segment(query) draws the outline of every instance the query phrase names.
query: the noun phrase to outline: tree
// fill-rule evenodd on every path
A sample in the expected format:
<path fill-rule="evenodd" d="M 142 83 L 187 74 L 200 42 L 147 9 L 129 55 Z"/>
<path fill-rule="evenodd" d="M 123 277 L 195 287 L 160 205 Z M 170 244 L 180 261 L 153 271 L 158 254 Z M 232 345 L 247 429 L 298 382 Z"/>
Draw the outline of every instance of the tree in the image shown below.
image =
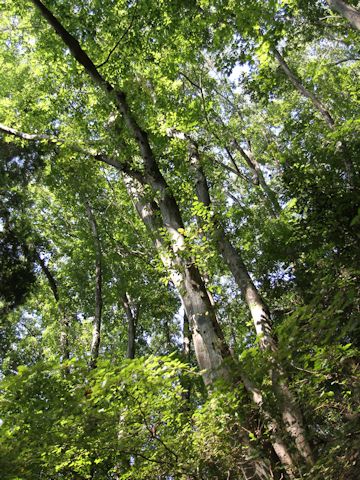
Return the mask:
<path fill-rule="evenodd" d="M 352 6 L 341 0 L 326 0 L 331 9 L 337 12 L 342 16 L 347 19 L 352 26 L 358 30 L 360 30 L 360 15 L 359 11 Z"/>

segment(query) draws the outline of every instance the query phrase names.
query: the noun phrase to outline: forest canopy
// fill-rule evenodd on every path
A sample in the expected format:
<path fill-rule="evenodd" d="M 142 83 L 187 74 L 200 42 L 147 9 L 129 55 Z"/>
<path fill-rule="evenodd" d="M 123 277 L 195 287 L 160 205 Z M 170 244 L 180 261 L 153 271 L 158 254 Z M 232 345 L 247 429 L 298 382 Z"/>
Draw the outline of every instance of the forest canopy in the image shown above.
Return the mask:
<path fill-rule="evenodd" d="M 359 263 L 360 215 L 360 100 L 360 6 L 356 0 L 4 0 L 0 4 L 0 316 L 0 469 L 3 480 L 142 480 L 296 480 L 357 480 L 360 475 L 359 349 L 360 345 Z"/>

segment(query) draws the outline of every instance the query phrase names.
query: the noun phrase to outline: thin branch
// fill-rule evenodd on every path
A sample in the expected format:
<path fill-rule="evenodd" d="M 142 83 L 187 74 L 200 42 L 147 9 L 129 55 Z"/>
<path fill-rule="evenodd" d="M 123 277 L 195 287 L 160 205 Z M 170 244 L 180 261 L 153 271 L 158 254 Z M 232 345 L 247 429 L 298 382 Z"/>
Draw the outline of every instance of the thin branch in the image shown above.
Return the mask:
<path fill-rule="evenodd" d="M 179 71 L 179 74 L 185 78 L 188 82 L 196 88 L 196 89 L 201 90 L 201 89 L 200 85 L 196 83 L 192 80 L 185 74 L 183 72 Z"/>
<path fill-rule="evenodd" d="M 202 86 L 191 80 L 187 75 L 182 72 L 179 72 L 189 83 L 199 90 L 203 107 L 206 122 L 208 126 L 210 132 L 215 138 L 219 142 L 220 146 L 222 143 L 221 139 L 213 129 L 212 129 L 206 108 L 206 103 L 204 93 Z M 238 176 L 248 181 L 249 181 L 241 172 L 236 162 L 236 161 L 229 148 L 225 144 L 224 148 L 233 166 L 233 172 Z M 221 117 L 220 119 L 223 124 Z"/>
<path fill-rule="evenodd" d="M 139 401 L 135 396 L 130 394 L 138 405 L 139 410 L 144 422 L 146 428 L 149 432 L 152 438 L 158 441 L 164 448 L 167 451 L 172 455 L 173 455 L 176 461 L 178 460 L 178 455 L 166 445 L 160 437 L 156 435 L 156 433 L 150 426 L 147 421 L 146 416 L 141 407 L 141 405 Z"/>
<path fill-rule="evenodd" d="M 292 362 L 290 362 L 291 366 L 296 369 L 300 371 L 302 371 L 309 374 L 317 376 L 324 376 L 324 374 L 323 373 L 310 370 L 302 368 L 297 366 Z"/>
<path fill-rule="evenodd" d="M 134 13 L 132 17 L 129 25 L 123 33 L 120 38 L 113 47 L 108 54 L 106 59 L 101 64 L 97 65 L 96 64 L 96 68 L 100 68 L 106 64 L 110 59 L 111 56 L 120 44 L 121 42 L 129 32 L 131 29 L 135 19 L 136 13 L 136 9 L 137 5 L 136 3 Z"/>
<path fill-rule="evenodd" d="M 244 209 L 244 205 L 241 204 L 239 199 L 234 196 L 231 192 L 227 190 L 226 193 L 227 197 L 228 196 L 243 209 Z"/>
<path fill-rule="evenodd" d="M 122 163 L 113 158 L 101 153 L 99 153 L 92 149 L 90 150 L 84 148 L 74 143 L 69 143 L 65 140 L 46 134 L 31 134 L 17 130 L 0 123 L 0 131 L 13 136 L 19 138 L 29 141 L 45 141 L 55 146 L 64 146 L 69 148 L 78 153 L 80 153 L 90 157 L 98 161 L 114 167 L 118 170 L 128 175 L 143 184 L 145 182 L 143 174 L 141 172 L 130 167 L 129 162 Z"/>
<path fill-rule="evenodd" d="M 35 247 L 33 247 L 33 251 L 37 262 L 40 266 L 43 273 L 47 279 L 55 300 L 60 317 L 60 325 L 61 329 L 60 336 L 60 342 L 63 358 L 63 359 L 67 360 L 70 358 L 69 341 L 69 337 L 68 333 L 69 327 L 69 321 L 65 313 L 65 309 L 63 305 L 61 305 L 59 291 L 57 283 L 52 273 L 40 255 Z M 68 372 L 68 369 L 65 370 Z"/>
<path fill-rule="evenodd" d="M 173 463 L 165 461 L 158 460 L 150 458 L 138 452 L 121 450 L 120 453 L 123 453 L 130 456 L 138 456 L 142 458 L 147 461 L 155 463 L 161 465 L 167 465 L 173 467 Z"/>
<path fill-rule="evenodd" d="M 326 64 L 325 63 L 325 67 L 329 67 L 336 66 L 343 63 L 351 61 L 360 61 L 360 57 L 347 57 L 349 58 L 342 59 L 335 62 L 330 63 Z"/>
<path fill-rule="evenodd" d="M 244 179 L 245 180 L 247 180 L 245 176 L 240 172 L 240 175 L 237 170 L 236 170 L 230 166 L 223 163 L 219 160 L 217 158 L 213 158 L 214 162 L 218 164 L 228 171 Z"/>
<path fill-rule="evenodd" d="M 137 456 L 147 461 L 161 465 L 165 465 L 175 469 L 174 470 L 178 473 L 184 475 L 190 476 L 194 479 L 199 478 L 196 476 L 194 476 L 194 474 L 188 471 L 175 467 L 174 463 L 172 462 L 159 460 L 152 458 L 150 458 L 141 453 L 134 451 L 130 451 L 121 449 L 117 453 L 124 454 L 130 456 Z"/>

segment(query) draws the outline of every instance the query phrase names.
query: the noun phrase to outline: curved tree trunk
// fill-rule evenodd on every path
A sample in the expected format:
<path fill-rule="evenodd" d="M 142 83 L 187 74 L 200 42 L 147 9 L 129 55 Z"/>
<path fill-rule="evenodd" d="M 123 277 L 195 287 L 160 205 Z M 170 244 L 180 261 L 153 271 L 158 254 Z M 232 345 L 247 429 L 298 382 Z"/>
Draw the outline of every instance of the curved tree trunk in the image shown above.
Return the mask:
<path fill-rule="evenodd" d="M 355 29 L 360 30 L 360 12 L 352 6 L 348 4 L 342 0 L 326 0 L 327 3 L 332 10 L 337 12 L 343 17 L 349 21 L 349 22 Z"/>

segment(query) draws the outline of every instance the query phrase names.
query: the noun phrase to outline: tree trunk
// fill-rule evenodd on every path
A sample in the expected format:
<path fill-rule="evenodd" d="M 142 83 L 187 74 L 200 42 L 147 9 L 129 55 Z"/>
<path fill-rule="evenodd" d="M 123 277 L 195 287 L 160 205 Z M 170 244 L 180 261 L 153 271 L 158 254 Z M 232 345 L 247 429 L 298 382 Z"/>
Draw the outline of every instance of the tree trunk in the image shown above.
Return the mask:
<path fill-rule="evenodd" d="M 183 304 L 186 316 L 191 318 L 192 339 L 198 364 L 201 370 L 205 385 L 210 386 L 215 380 L 232 380 L 231 362 L 232 361 L 228 347 L 225 343 L 212 306 L 203 281 L 195 265 L 187 262 L 183 263 L 180 257 L 176 257 L 168 248 L 159 232 L 161 226 L 160 209 L 154 201 L 150 203 L 141 186 L 132 181 L 125 180 L 125 184 L 134 202 L 137 211 L 152 235 L 155 246 L 164 265 L 169 270 L 172 281 L 177 288 Z M 247 462 L 251 478 L 258 480 L 269 480 L 271 469 L 267 460 L 262 458 L 255 458 L 255 453 L 247 436 L 242 433 L 241 437 L 248 455 Z"/>
<path fill-rule="evenodd" d="M 275 359 L 273 362 L 273 367 L 271 372 L 272 376 L 272 383 L 275 395 L 280 403 L 280 409 L 283 422 L 286 430 L 294 440 L 298 452 L 305 462 L 308 467 L 312 467 L 314 464 L 314 458 L 312 450 L 306 436 L 302 413 L 299 408 L 293 394 L 289 388 L 286 380 L 286 376 L 282 367 Z"/>
<path fill-rule="evenodd" d="M 103 307 L 102 294 L 102 253 L 101 244 L 98 231 L 97 223 L 90 205 L 86 200 L 86 208 L 88 219 L 92 234 L 95 252 L 95 314 L 93 323 L 93 327 L 90 357 L 90 368 L 95 368 L 99 354 L 100 343 L 101 339 L 102 305 Z"/>
<path fill-rule="evenodd" d="M 179 253 L 183 248 L 183 239 L 177 240 L 170 251 L 159 231 L 163 225 L 160 213 L 160 208 L 154 201 L 149 203 L 142 186 L 126 179 L 125 183 L 127 188 L 134 201 L 135 207 L 143 221 L 152 235 L 155 246 L 164 265 L 169 270 L 172 281 L 178 290 L 186 313 L 191 323 L 194 349 L 199 366 L 202 371 L 205 384 L 209 385 L 217 379 L 231 379 L 230 366 L 224 361 L 231 358 L 230 353 L 217 320 L 214 309 L 211 303 L 202 278 L 195 264 L 189 259 L 184 259 Z"/>
<path fill-rule="evenodd" d="M 331 9 L 339 13 L 343 17 L 349 21 L 349 22 L 355 29 L 360 30 L 360 12 L 352 6 L 348 4 L 342 0 L 326 0 L 327 4 L 329 5 Z"/>
<path fill-rule="evenodd" d="M 236 139 L 234 139 L 233 144 L 245 160 L 253 172 L 256 178 L 256 184 L 260 185 L 265 194 L 269 204 L 270 208 L 269 208 L 274 217 L 277 217 L 281 212 L 281 207 L 274 192 L 270 188 L 265 179 L 262 171 L 260 166 L 258 162 L 254 156 L 251 151 L 247 152 L 244 150 Z"/>
<path fill-rule="evenodd" d="M 122 302 L 125 312 L 127 320 L 128 328 L 128 334 L 127 349 L 126 358 L 131 359 L 135 359 L 136 343 L 136 330 L 137 322 L 139 311 L 139 307 L 132 309 L 131 306 L 132 303 L 130 299 L 128 294 L 126 292 L 122 297 Z"/>
<path fill-rule="evenodd" d="M 285 382 L 283 369 L 280 364 L 276 361 L 275 356 L 277 345 L 272 333 L 272 327 L 269 308 L 260 295 L 251 278 L 238 250 L 233 246 L 221 224 L 215 220 L 214 225 L 214 236 L 220 252 L 232 273 L 250 311 L 261 349 L 272 353 L 272 367 L 271 374 L 274 392 L 278 400 L 279 406 L 286 430 L 293 438 L 299 453 L 308 465 L 313 465 L 311 448 L 307 440 L 301 412 L 297 407 L 292 395 Z M 193 144 L 191 151 L 191 168 L 196 180 L 196 191 L 198 198 L 205 206 L 209 207 L 211 203 L 207 181 L 201 165 L 199 154 L 197 146 Z M 281 452 L 282 448 L 274 446 L 274 450 Z M 285 458 L 283 453 L 281 458 Z"/>
<path fill-rule="evenodd" d="M 271 439 L 271 443 L 276 454 L 290 479 L 296 478 L 296 472 L 297 468 L 290 452 L 281 435 L 280 427 L 276 419 L 266 410 L 261 392 L 254 386 L 243 372 L 241 376 L 243 383 L 246 389 L 251 396 L 253 401 L 259 408 L 270 432 Z"/>
<path fill-rule="evenodd" d="M 307 98 L 311 100 L 315 108 L 321 115 L 329 127 L 333 128 L 335 124 L 334 120 L 329 112 L 319 99 L 310 91 L 304 87 L 301 81 L 290 68 L 282 56 L 277 49 L 273 49 L 274 55 L 281 68 L 284 72 L 290 81 L 301 94 Z"/>
<path fill-rule="evenodd" d="M 202 278 L 197 268 L 191 259 L 185 259 L 182 254 L 185 247 L 183 235 L 178 231 L 184 228 L 180 212 L 174 197 L 159 169 L 150 145 L 147 134 L 138 124 L 130 110 L 125 93 L 120 90 L 115 90 L 113 86 L 103 78 L 92 61 L 77 41 L 62 25 L 46 6 L 39 0 L 31 0 L 69 49 L 74 58 L 81 64 L 92 79 L 115 103 L 124 120 L 127 127 L 138 145 L 144 166 L 144 180 L 155 194 L 159 197 L 158 204 L 162 219 L 160 227 L 165 228 L 170 236 L 174 267 L 180 271 L 181 283 L 178 285 L 186 312 L 193 325 L 193 343 L 199 365 L 204 372 L 205 383 L 209 384 L 214 380 L 228 375 L 228 368 L 224 364 L 224 360 L 231 355 L 225 342 L 214 311 L 212 307 Z M 153 222 L 147 217 L 152 206 L 142 200 L 137 206 L 138 212 L 148 226 Z M 155 221 L 153 231 L 159 242 L 161 238 Z"/>
<path fill-rule="evenodd" d="M 261 347 L 275 349 L 274 341 L 271 335 L 271 325 L 269 309 L 261 297 L 253 283 L 239 252 L 236 250 L 228 239 L 226 233 L 220 223 L 215 220 L 214 231 L 214 236 L 220 252 L 231 271 L 250 310 Z M 196 194 L 199 200 L 207 207 L 211 206 L 211 201 L 207 181 L 201 165 L 199 154 L 197 146 L 193 144 L 191 150 L 190 166 L 195 178 L 196 186 Z"/>
<path fill-rule="evenodd" d="M 157 203 L 148 201 L 148 192 L 144 192 L 144 185 L 133 182 L 127 184 L 128 190 L 134 200 L 136 208 L 145 225 L 150 229 L 154 238 L 154 242 L 164 263 L 170 270 L 172 279 L 179 291 L 187 315 L 192 326 L 194 351 L 206 385 L 210 385 L 217 379 L 231 379 L 231 356 L 216 317 L 215 311 L 210 301 L 204 282 L 198 269 L 191 258 L 185 255 L 185 244 L 182 232 L 184 227 L 178 205 L 158 166 L 150 145 L 147 134 L 139 125 L 132 114 L 127 101 L 126 95 L 122 90 L 117 90 L 107 81 L 101 75 L 92 61 L 77 41 L 61 24 L 40 0 L 31 0 L 69 49 L 74 58 L 81 64 L 92 79 L 108 96 L 110 100 L 114 101 L 138 147 L 143 161 L 144 174 L 141 180 L 151 188 L 152 192 L 157 198 Z M 164 227 L 170 238 L 170 247 L 163 241 L 162 232 Z M 265 462 L 258 462 L 265 473 L 266 467 Z M 265 474 L 257 478 L 266 478 Z"/>
<path fill-rule="evenodd" d="M 57 284 L 55 279 L 48 267 L 35 248 L 35 255 L 38 262 L 40 266 L 42 271 L 47 279 L 55 300 L 59 314 L 60 322 L 60 348 L 62 360 L 69 360 L 70 356 L 69 343 L 69 321 L 65 314 L 65 310 L 61 304 L 59 292 Z"/>

